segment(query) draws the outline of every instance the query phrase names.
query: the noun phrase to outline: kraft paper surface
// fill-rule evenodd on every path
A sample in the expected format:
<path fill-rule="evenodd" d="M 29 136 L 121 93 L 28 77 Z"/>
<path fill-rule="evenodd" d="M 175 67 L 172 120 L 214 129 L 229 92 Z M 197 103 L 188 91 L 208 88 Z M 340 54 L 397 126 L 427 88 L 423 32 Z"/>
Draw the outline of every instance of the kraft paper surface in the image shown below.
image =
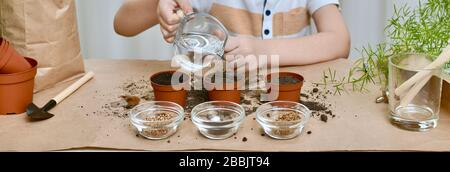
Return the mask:
<path fill-rule="evenodd" d="M 169 62 L 134 60 L 87 60 L 86 64 L 88 68 L 96 73 L 95 78 L 89 82 L 51 111 L 56 116 L 48 120 L 39 122 L 29 122 L 25 114 L 12 116 L 0 116 L 0 151 L 42 151 L 76 149 L 96 149 L 166 151 L 214 150 L 233 151 L 450 151 L 450 116 L 448 111 L 441 110 L 438 127 L 428 132 L 413 132 L 400 129 L 392 125 L 388 119 L 388 106 L 384 104 L 376 104 L 375 100 L 381 93 L 377 86 L 371 87 L 369 92 L 364 94 L 360 93 L 350 92 L 327 97 L 326 102 L 332 104 L 332 111 L 337 116 L 325 123 L 315 117 L 311 119 L 300 136 L 291 140 L 275 140 L 261 134 L 261 130 L 253 114 L 247 116 L 236 136 L 225 140 L 208 140 L 200 134 L 190 120 L 183 121 L 177 133 L 168 139 L 157 141 L 148 140 L 136 136 L 136 131 L 131 124 L 128 117 L 119 118 L 101 113 L 102 106 L 116 100 L 122 93 L 120 88 L 124 82 L 141 78 L 148 79 L 151 74 L 163 70 L 169 69 Z M 282 68 L 282 71 L 290 71 L 302 74 L 306 80 L 303 90 L 311 90 L 314 82 L 322 80 L 322 71 L 329 68 L 336 69 L 341 76 L 345 75 L 352 63 L 347 60 L 339 60 L 310 66 Z M 65 83 L 53 88 L 37 93 L 34 98 L 36 105 L 41 106 L 71 83 Z"/>

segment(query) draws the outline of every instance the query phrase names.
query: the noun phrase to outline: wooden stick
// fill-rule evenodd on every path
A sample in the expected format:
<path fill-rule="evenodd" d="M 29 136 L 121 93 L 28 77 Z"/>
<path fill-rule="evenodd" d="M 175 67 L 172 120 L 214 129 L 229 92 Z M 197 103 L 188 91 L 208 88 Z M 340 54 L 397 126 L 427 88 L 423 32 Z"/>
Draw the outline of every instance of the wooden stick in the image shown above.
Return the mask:
<path fill-rule="evenodd" d="M 425 70 L 423 70 L 417 73 L 412 77 L 406 81 L 396 89 L 395 90 L 395 95 L 401 96 L 402 95 L 412 86 L 418 82 L 423 80 L 427 78 L 431 75 L 431 71 L 428 70 L 430 70 L 442 66 L 449 61 L 450 61 L 450 45 L 448 45 L 439 56 L 437 59 L 425 67 Z"/>
<path fill-rule="evenodd" d="M 421 90 L 425 85 L 426 85 L 433 75 L 427 75 L 425 79 L 421 80 L 422 81 L 416 83 L 404 97 L 401 97 L 401 99 L 400 106 L 405 107 L 409 104 L 411 103 L 411 102 Z"/>
<path fill-rule="evenodd" d="M 70 95 L 87 82 L 94 77 L 94 73 L 92 72 L 88 72 L 88 73 L 84 75 L 84 76 L 74 83 L 60 93 L 52 99 L 56 101 L 57 105 Z"/>

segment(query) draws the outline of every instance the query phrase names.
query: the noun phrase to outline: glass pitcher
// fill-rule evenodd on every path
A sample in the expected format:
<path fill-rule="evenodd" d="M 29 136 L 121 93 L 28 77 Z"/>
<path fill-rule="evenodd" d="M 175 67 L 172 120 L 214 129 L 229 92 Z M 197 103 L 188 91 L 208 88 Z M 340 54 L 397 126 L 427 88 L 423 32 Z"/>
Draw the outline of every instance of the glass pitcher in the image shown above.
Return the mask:
<path fill-rule="evenodd" d="M 224 50 L 229 35 L 228 32 L 221 22 L 220 22 L 214 17 L 206 13 L 192 13 L 185 16 L 182 20 L 176 34 L 174 43 L 175 51 L 174 62 L 183 69 L 192 72 L 198 71 L 208 67 L 216 60 L 223 60 Z"/>

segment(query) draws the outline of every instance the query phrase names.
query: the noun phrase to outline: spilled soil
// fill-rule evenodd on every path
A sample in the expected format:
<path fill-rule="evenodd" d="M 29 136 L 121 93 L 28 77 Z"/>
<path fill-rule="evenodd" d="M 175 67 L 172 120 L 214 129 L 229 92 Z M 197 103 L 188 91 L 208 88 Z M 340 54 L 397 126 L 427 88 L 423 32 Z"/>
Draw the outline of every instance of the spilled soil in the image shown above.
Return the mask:
<path fill-rule="evenodd" d="M 147 76 L 143 76 L 138 79 L 131 79 L 123 82 L 123 84 L 116 88 L 115 97 L 108 99 L 109 103 L 106 103 L 97 110 L 86 114 L 86 116 L 94 115 L 98 116 L 98 115 L 122 119 L 128 119 L 130 115 L 128 110 L 138 104 L 142 104 L 154 100 L 153 90 L 151 92 L 150 80 Z M 327 98 L 333 96 L 333 92 L 313 84 L 313 87 L 308 89 L 306 88 L 302 89 L 301 100 L 298 101 L 303 104 L 311 110 L 313 119 L 326 123 L 336 118 L 336 114 L 334 113 L 332 104 L 328 103 Z M 244 108 L 246 112 L 246 115 L 250 115 L 254 113 L 260 105 L 267 102 L 260 101 L 260 95 L 264 91 L 252 91 L 246 90 L 241 92 L 241 104 Z M 185 120 L 190 120 L 190 112 L 198 104 L 208 101 L 207 90 L 192 90 L 188 91 Z M 279 80 L 283 83 L 292 83 L 301 82 L 297 79 L 292 77 L 285 77 L 287 78 Z M 124 100 L 128 103 L 127 105 L 122 107 L 113 107 L 111 103 Z M 103 94 L 100 90 L 95 92 L 96 96 L 104 97 L 110 97 L 105 90 Z M 171 74 L 158 79 L 158 83 L 162 84 L 166 84 L 168 83 L 161 81 L 172 77 Z M 312 131 L 306 129 L 306 134 L 311 135 Z M 262 138 L 267 134 L 261 133 Z M 242 139 L 243 143 L 247 141 L 247 139 Z"/>
<path fill-rule="evenodd" d="M 314 85 L 314 87 L 310 90 L 304 90 L 302 94 L 301 95 L 301 99 L 300 103 L 301 103 L 310 109 L 312 113 L 312 117 L 326 123 L 327 122 L 331 119 L 335 118 L 336 116 L 333 112 L 331 103 L 327 103 L 327 100 L 328 96 L 333 96 L 333 94 L 330 90 L 321 88 L 316 85 Z"/>

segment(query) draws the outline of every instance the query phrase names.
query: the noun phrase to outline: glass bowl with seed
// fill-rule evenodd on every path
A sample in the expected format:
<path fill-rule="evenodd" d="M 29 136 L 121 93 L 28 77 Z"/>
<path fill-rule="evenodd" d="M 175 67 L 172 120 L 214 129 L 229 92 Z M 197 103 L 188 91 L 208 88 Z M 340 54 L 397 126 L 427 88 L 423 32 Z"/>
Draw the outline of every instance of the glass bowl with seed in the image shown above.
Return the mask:
<path fill-rule="evenodd" d="M 143 104 L 139 105 L 135 107 L 130 111 L 131 117 L 131 122 L 137 129 L 139 134 L 144 137 L 148 139 L 154 140 L 158 140 L 167 138 L 176 133 L 178 127 L 184 118 L 184 109 L 179 105 L 175 103 L 163 101 L 156 101 Z"/>
<path fill-rule="evenodd" d="M 193 108 L 191 114 L 191 118 L 193 122 L 197 127 L 201 134 L 210 139 L 217 140 L 229 138 L 237 132 L 241 124 L 245 118 L 245 112 L 244 108 L 240 105 L 232 102 L 224 101 L 212 101 L 210 102 L 202 103 Z"/>
<path fill-rule="evenodd" d="M 305 124 L 310 120 L 311 111 L 307 107 L 301 104 L 296 102 L 284 101 L 274 101 L 262 105 L 257 109 L 256 113 L 256 117 L 257 121 L 261 126 L 266 134 L 275 139 L 285 140 L 294 138 L 301 134 Z"/>

